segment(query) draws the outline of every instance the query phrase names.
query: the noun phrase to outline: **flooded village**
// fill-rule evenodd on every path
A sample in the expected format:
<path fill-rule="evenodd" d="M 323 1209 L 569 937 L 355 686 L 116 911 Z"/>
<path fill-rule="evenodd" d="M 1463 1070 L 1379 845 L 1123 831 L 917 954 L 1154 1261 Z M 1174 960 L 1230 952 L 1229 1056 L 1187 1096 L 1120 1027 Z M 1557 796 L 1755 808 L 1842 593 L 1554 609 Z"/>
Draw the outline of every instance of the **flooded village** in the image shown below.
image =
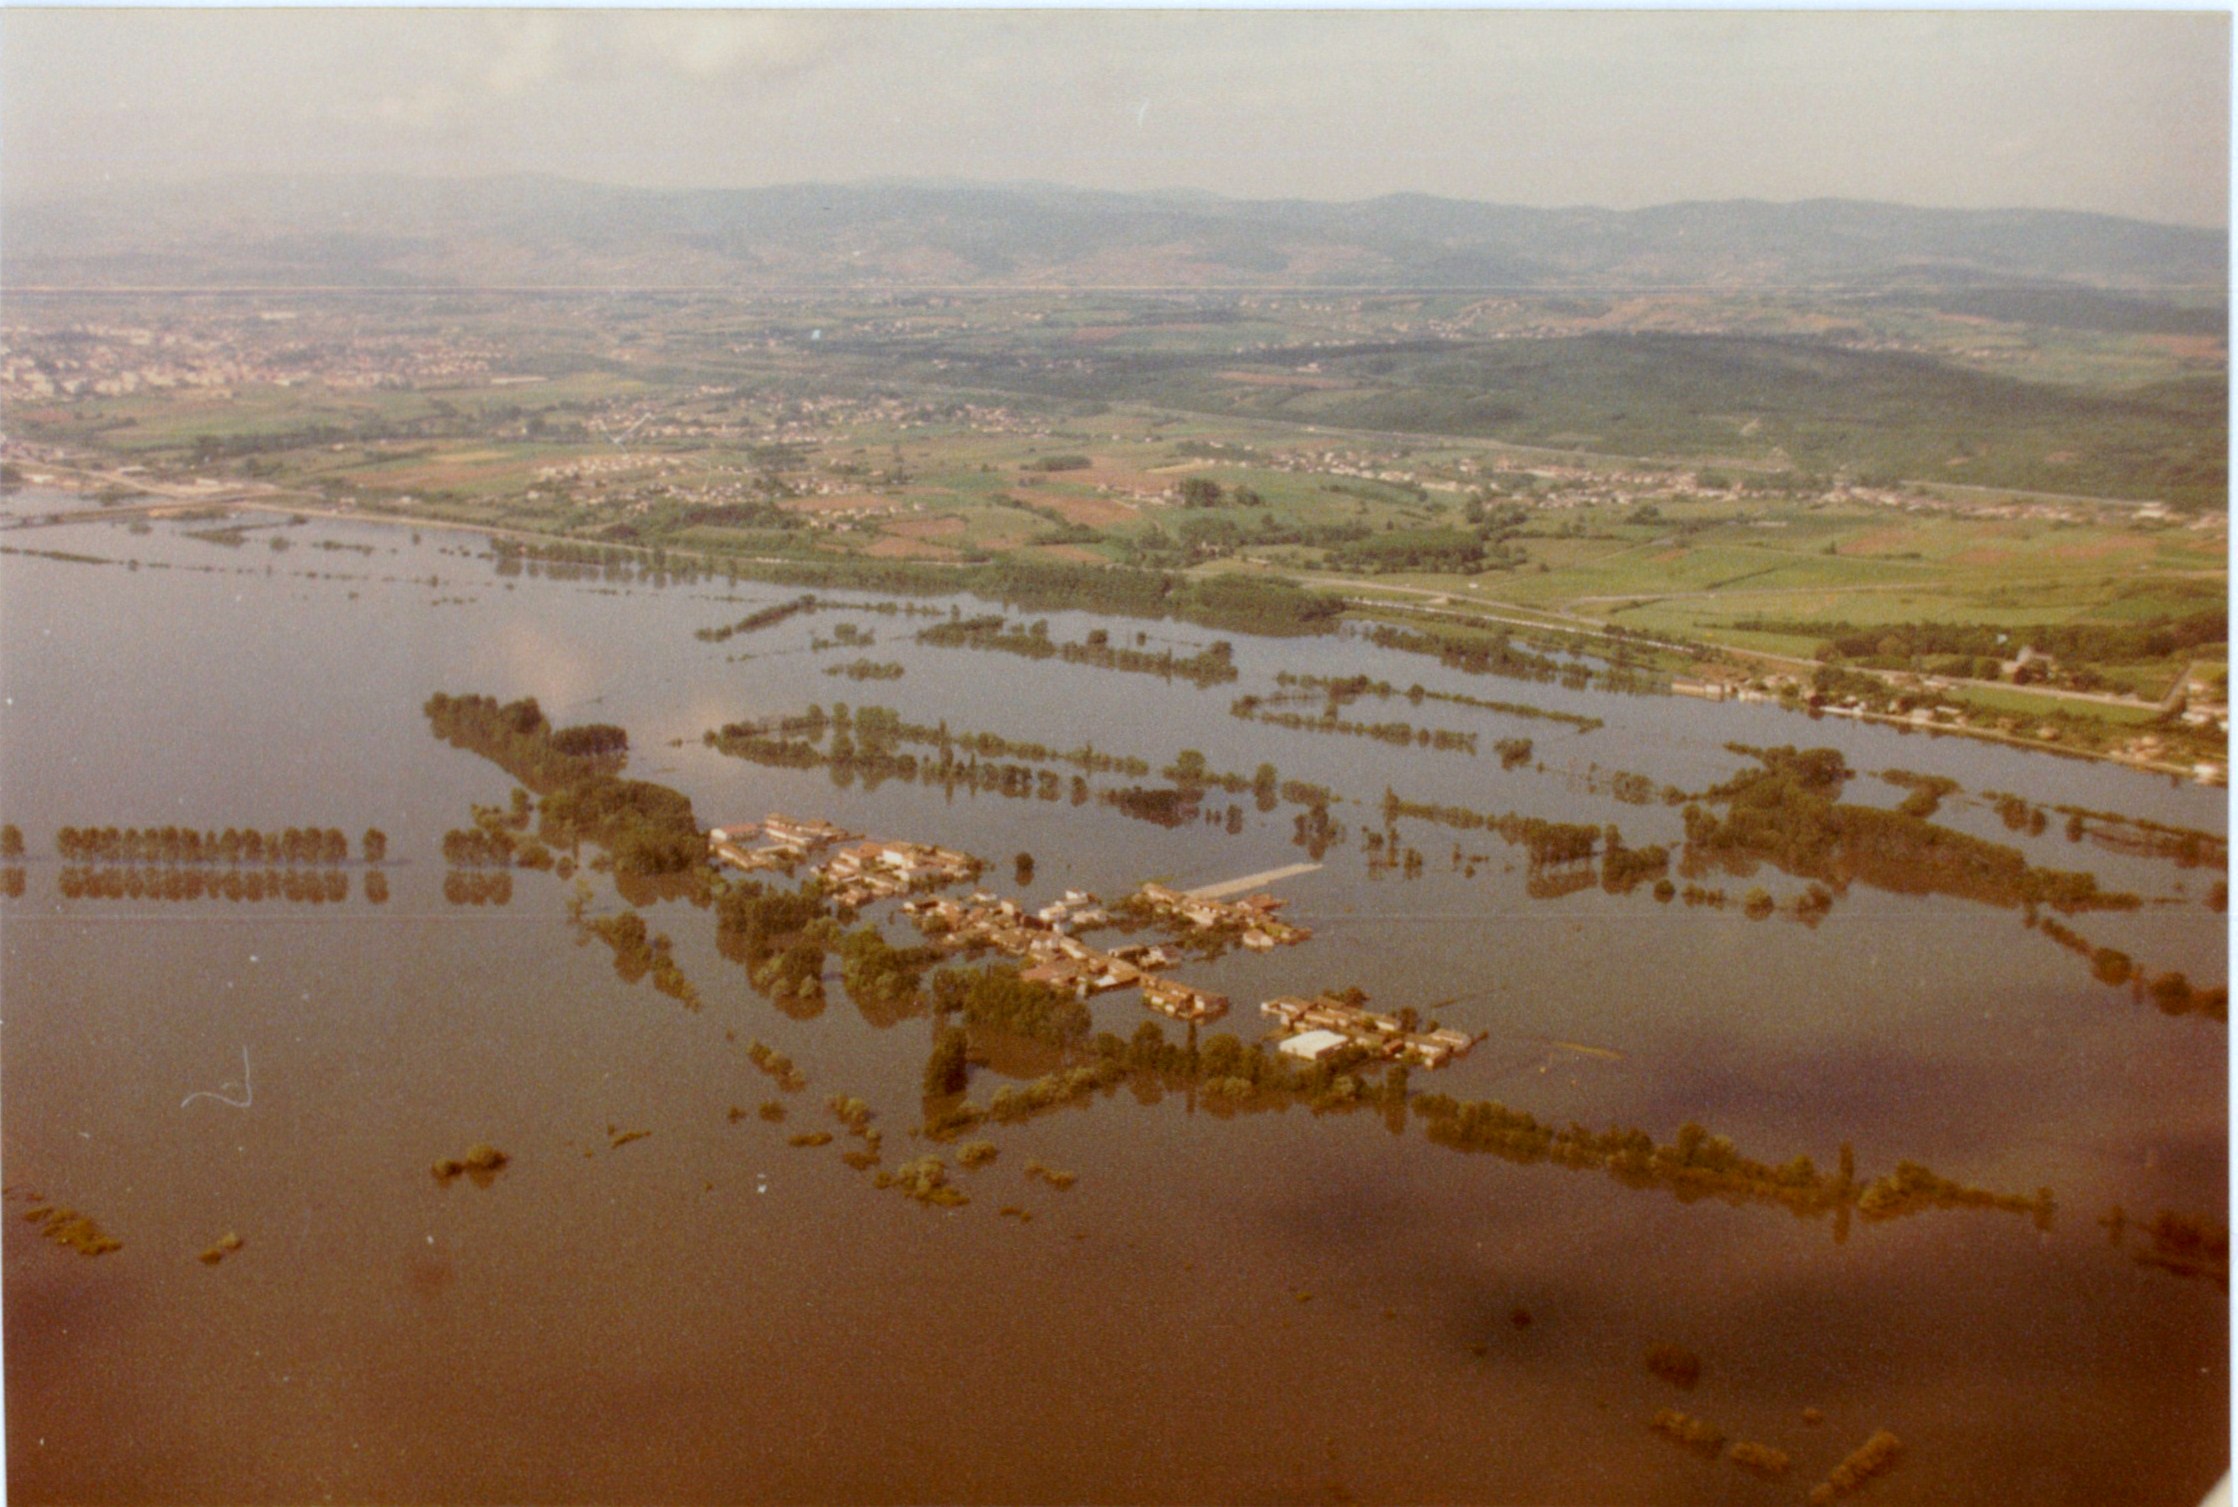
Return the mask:
<path fill-rule="evenodd" d="M 1218 897 L 1239 887 L 1234 881 L 1183 891 L 1148 881 L 1107 909 L 1090 893 L 1075 889 L 1034 911 L 982 888 L 959 901 L 934 892 L 980 879 L 985 861 L 950 849 L 901 840 L 868 839 L 826 821 L 771 813 L 757 823 L 733 823 L 708 830 L 710 863 L 739 872 L 800 871 L 832 903 L 853 912 L 879 901 L 901 900 L 901 913 L 942 954 L 998 953 L 1019 963 L 1021 979 L 1084 998 L 1134 987 L 1146 1009 L 1192 1027 L 1218 1020 L 1231 1009 L 1227 996 L 1186 983 L 1168 972 L 1192 954 L 1214 953 L 1229 943 L 1259 952 L 1311 941 L 1313 929 L 1280 918 L 1287 901 L 1262 891 L 1232 902 Z M 1279 1051 L 1306 1061 L 1317 1061 L 1341 1048 L 1359 1049 L 1369 1056 L 1436 1068 L 1467 1052 L 1482 1036 L 1434 1025 L 1417 1032 L 1411 1017 L 1367 1011 L 1361 1004 L 1321 995 L 1313 1000 L 1280 997 L 1261 1002 L 1259 1013 L 1275 1024 Z M 1173 946 L 1128 942 L 1101 949 L 1082 940 L 1088 934 L 1117 927 L 1162 929 Z M 1240 883 L 1246 888 L 1268 876 L 1254 874 Z"/>
<path fill-rule="evenodd" d="M 1673 1507 L 2194 1507 L 2231 1479 L 2227 12 L 771 11 L 123 9 L 8 7 L 0 388 L 0 1307 L 7 1501 L 33 1507 L 361 1503 Z"/>
<path fill-rule="evenodd" d="M 815 643 L 835 635 L 806 609 L 744 641 L 695 637 L 710 619 L 790 605 L 781 588 L 713 608 L 694 585 L 500 573 L 501 561 L 398 529 L 310 524 L 334 540 L 398 553 L 315 575 L 194 571 L 236 558 L 160 522 L 147 535 L 89 520 L 76 548 L 130 545 L 140 572 L 1 555 L 13 611 L 153 588 L 203 623 L 225 623 L 242 653 L 195 667 L 158 659 L 82 741 L 17 733 L 8 770 L 23 810 L 52 810 L 0 852 L 10 966 L 83 982 L 10 1021 L 12 1059 L 49 1075 L 21 1087 L 41 1170 L 9 1222 L 11 1269 L 63 1281 L 44 1251 L 146 1289 L 163 1333 L 128 1324 L 163 1366 L 235 1295 L 155 1286 L 166 1251 L 205 1280 L 248 1283 L 300 1242 L 368 1292 L 397 1291 L 423 1332 L 396 1333 L 388 1300 L 334 1311 L 362 1349 L 432 1363 L 455 1340 L 520 1374 L 672 1329 L 665 1305 L 594 1300 L 587 1282 L 671 1294 L 713 1315 L 709 1335 L 800 1345 L 835 1369 L 787 1390 L 690 1340 L 694 1417 L 742 1398 L 799 1432 L 882 1393 L 839 1336 L 873 1323 L 926 1366 L 968 1362 L 993 1376 L 1028 1343 L 1022 1321 L 1075 1356 L 1064 1388 L 996 1389 L 1038 1432 L 1136 1405 L 1135 1371 L 1163 1366 L 1198 1397 L 1234 1396 L 1232 1366 L 1307 1378 L 1263 1422 L 1338 1404 L 1308 1357 L 1346 1353 L 1399 1426 L 1426 1399 L 1460 1417 L 1497 1401 L 1622 1462 L 1626 1477 L 1705 1502 L 1753 1461 L 1831 1471 L 1885 1426 L 1903 1445 L 1870 1492 L 2014 1478 L 1905 1396 L 1945 1331 L 2171 1325 L 2173 1344 L 2227 1298 L 2204 1126 L 2221 1113 L 2211 791 L 1987 744 L 1543 681 L 1489 695 L 1469 670 L 1411 661 L 1365 639 L 1237 637 L 1232 660 L 1244 688 L 1302 673 L 1420 681 L 1483 739 L 1531 734 L 1527 759 L 1457 755 L 1224 717 L 1225 690 L 1052 659 L 1023 666 L 990 698 L 971 650 L 897 641 L 892 713 L 847 713 L 859 757 L 742 762 L 696 734 L 741 705 L 778 722 L 825 687 Z M 140 710 L 161 708 L 218 747 L 237 708 L 282 695 L 369 790 L 402 781 L 414 800 L 396 808 L 297 796 L 293 759 L 162 767 L 159 809 L 128 804 Z M 1732 801 L 1845 831 L 1861 800 L 1931 809 L 1928 853 L 2008 844 L 2026 860 L 1991 886 L 1891 869 L 1785 871 L 1755 828 L 1706 820 Z M 2170 1148 L 2151 1169 L 2042 1149 L 2039 1096 L 1998 1090 L 1988 1062 L 2119 1055 L 2164 1087 L 2147 1121 L 2118 1086 L 2084 1084 L 2087 1135 Z M 227 829 L 368 831 L 317 870 L 353 876 L 319 927 L 303 902 L 232 903 Z M 440 697 L 408 659 L 345 674 L 330 614 L 481 624 L 489 645 L 456 671 L 509 697 Z M 1739 1272 L 1774 1261 L 1844 1325 L 1869 1324 L 1897 1338 L 1856 1384 L 1844 1348 L 1729 1324 L 1719 1316 Z M 1566 1454 L 1483 1461 L 1465 1430 L 1417 1462 L 1378 1454 L 1369 1495 L 1395 1500 L 1472 1479 L 1487 1500 L 1574 1480 Z M 170 1095 L 134 1098 L 122 1031 L 64 1059 L 74 1010 L 151 1009 L 182 969 L 233 984 L 199 1013 L 162 1012 Z M 321 1374 L 291 1335 L 312 1332 L 299 1300 L 228 1310 L 291 1374 Z M 1085 688 L 1134 726 L 1183 729 L 1199 760 L 1139 736 L 1078 751 L 1075 710 Z M 1683 1438 L 1645 1422 L 1669 1411 L 1671 1384 L 1638 1358 L 1659 1344 L 1701 1356 Z M 1819 1063 L 1881 1053 L 1903 1092 L 1879 1100 L 1832 1094 Z M 929 1425 L 864 1419 L 867 1482 L 922 1445 Z M 1997 1363 L 2001 1408 L 2050 1429 L 2054 1403 L 2024 1365 Z M 4 669 L 19 705 L 62 694 L 71 659 L 40 654 Z M 1137 1337 L 1099 1328 L 1072 1284 L 1163 1315 Z M 1924 1325 L 1914 1292 L 1854 1277 L 1865 1254 L 1934 1273 Z M 1102 1479 L 1093 1463 L 1019 1464 L 1019 1496 Z M 2058 1051 L 1982 1019 L 1981 1000 L 2063 1023 Z M 339 1041 L 380 1091 L 371 1099 L 316 1089 Z M 1726 741 L 1839 743 L 1827 760 L 1767 764 Z M 2092 1308 L 2057 1306 L 2032 1273 L 2118 1284 Z M 540 1296 L 518 1315 L 444 1328 L 512 1282 Z M 1166 768 L 1202 783 L 1188 800 L 1112 802 Z M 950 1289 L 959 1255 L 989 1282 L 929 1317 L 908 1294 Z M 1223 1456 L 1225 1430 L 1177 1425 L 1193 1478 Z M 1646 1253 L 1574 1276 L 1580 1230 Z M 1898 916 L 1924 973 L 1892 974 L 1881 943 Z M 865 741 L 918 735 L 915 781 Z M 1051 638 L 1135 631 L 1089 614 L 1058 616 Z M 246 638 L 225 608 L 247 590 L 274 614 Z M 1970 1092 L 1914 1091 L 1954 1053 Z M 2122 1415 L 2150 1364 L 2093 1394 Z M 247 1146 L 267 1181 L 237 1179 L 220 1146 Z M 2087 863 L 2097 891 L 2029 877 Z M 189 1399 L 154 1379 L 135 1384 L 160 1413 Z M 1716 803 L 1694 818 L 1656 796 L 1666 787 Z M 173 843 L 162 827 L 181 816 L 218 835 Z M 544 658 L 509 663 L 509 624 Z M 217 918 L 122 929 L 147 912 Z"/>

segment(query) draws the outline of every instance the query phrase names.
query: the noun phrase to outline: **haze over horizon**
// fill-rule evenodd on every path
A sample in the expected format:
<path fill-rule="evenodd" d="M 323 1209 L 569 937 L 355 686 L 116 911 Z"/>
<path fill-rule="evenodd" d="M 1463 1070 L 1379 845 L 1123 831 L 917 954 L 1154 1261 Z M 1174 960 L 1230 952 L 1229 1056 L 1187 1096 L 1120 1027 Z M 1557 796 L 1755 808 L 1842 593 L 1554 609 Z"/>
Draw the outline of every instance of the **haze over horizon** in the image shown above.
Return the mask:
<path fill-rule="evenodd" d="M 1777 197 L 1751 194 L 1642 200 L 1639 204 L 1618 205 L 1584 199 L 1541 203 L 1402 188 L 1348 195 L 1254 194 L 1181 186 L 1116 189 L 1049 179 L 889 174 L 776 180 L 765 184 L 648 184 L 536 169 L 506 171 L 351 172 L 285 171 L 244 172 L 189 179 L 111 177 L 100 182 L 15 192 L 0 182 L 0 201 L 30 205 L 63 204 L 90 194 L 145 192 L 183 193 L 236 188 L 384 183 L 435 188 L 487 184 L 547 184 L 551 187 L 627 191 L 669 197 L 821 190 L 867 191 L 892 190 L 1019 195 L 1101 196 L 1178 205 L 1303 205 L 1338 210 L 1395 202 L 1414 201 L 1552 213 L 1624 215 L 1697 206 L 1761 206 L 1786 210 L 1811 205 L 1844 205 L 1965 214 L 2073 214 L 2185 229 L 2222 231 L 2228 220 L 2194 223 L 2112 211 L 2028 204 L 1936 205 L 1916 201 L 1830 193 Z"/>
<path fill-rule="evenodd" d="M 376 174 L 455 178 L 526 174 L 667 189 L 923 180 L 1345 202 L 1403 193 L 1533 207 L 1637 208 L 1685 201 L 1855 199 L 1933 208 L 2069 210 L 2220 229 L 2229 219 L 2230 16 L 2218 13 L 987 12 L 144 11 L 12 8 L 0 17 L 0 177 L 19 203 L 97 185 L 232 177 Z"/>

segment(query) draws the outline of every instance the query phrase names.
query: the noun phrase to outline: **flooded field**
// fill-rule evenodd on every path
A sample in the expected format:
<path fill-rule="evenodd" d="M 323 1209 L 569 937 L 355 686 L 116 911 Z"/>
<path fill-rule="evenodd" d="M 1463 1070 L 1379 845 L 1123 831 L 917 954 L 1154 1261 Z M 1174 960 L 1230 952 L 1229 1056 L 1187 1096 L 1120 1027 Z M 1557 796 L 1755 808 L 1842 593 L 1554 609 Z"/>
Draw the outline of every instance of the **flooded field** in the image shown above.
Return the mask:
<path fill-rule="evenodd" d="M 0 819 L 22 828 L 21 889 L 0 903 L 8 1488 L 17 1501 L 1798 1502 L 1822 1482 L 1872 1503 L 2194 1502 L 2228 1467 L 2227 1028 L 2218 1011 L 2148 985 L 2226 983 L 2223 855 L 2180 864 L 2131 821 L 2224 834 L 2224 793 L 2109 766 L 1781 711 L 1479 675 L 1347 636 L 1274 640 L 1086 613 L 1008 613 L 1052 641 L 1196 657 L 1228 642 L 1232 681 L 917 642 L 925 625 L 1002 611 L 980 600 L 881 605 L 858 591 L 720 640 L 698 635 L 800 596 L 798 588 L 522 566 L 471 533 L 241 518 L 9 530 L 0 559 Z M 1148 880 L 1188 889 L 1316 862 L 1267 884 L 1311 941 L 1184 962 L 1175 974 L 1235 1002 L 1197 1037 L 1265 1035 L 1259 1001 L 1351 987 L 1479 1038 L 1459 1061 L 1359 1096 L 1226 1097 L 1190 1071 L 1122 1065 L 1060 1107 L 939 1139 L 925 1075 L 942 1023 L 923 1005 L 857 1001 L 830 957 L 819 998 L 757 991 L 705 904 L 582 873 L 448 863 L 445 835 L 513 799 L 513 775 L 430 731 L 435 693 L 535 698 L 551 722 L 625 728 L 629 776 L 682 792 L 703 828 L 787 813 L 984 857 L 983 887 L 1037 909 L 1075 888 L 1114 902 Z M 1813 900 L 1807 875 L 1738 856 L 1688 868 L 1684 803 L 1765 765 L 1728 745 L 1836 749 L 1851 771 L 1842 801 L 1896 808 L 1889 769 L 1953 781 L 1931 820 L 2138 902 L 2060 911 L 1876 867 Z M 1033 781 L 1027 794 L 733 757 L 705 735 L 843 703 L 921 725 L 1144 760 L 1151 772 Z M 256 901 L 140 890 L 102 894 L 62 827 L 341 831 L 349 854 Z M 1550 1131 L 1639 1129 L 1655 1147 L 1730 1142 L 1682 1176 L 1456 1133 L 1431 1098 L 1495 1100 Z M 1675 896 L 1404 809 L 1436 806 L 1620 830 L 1625 850 L 1667 846 Z M 1326 788 L 1328 803 L 1213 789 L 1170 826 L 1103 797 L 1162 779 L 1186 749 L 1208 769 Z M 965 1103 L 1093 1059 L 1091 1052 L 973 1027 Z M 1322 720 L 1298 679 L 1360 676 L 1403 689 L 1349 701 L 1339 719 L 1451 733 L 1409 743 L 1231 714 L 1241 696 Z M 633 899 L 700 1007 L 627 972 L 593 927 Z M 1751 1192 L 1715 1169 L 1728 1153 L 1778 1170 L 1807 1155 L 1832 1194 Z M 1091 1000 L 1095 1030 L 1197 1045 L 1126 989 Z M 967 1202 L 925 1202 L 876 1183 L 929 1154 Z M 890 901 L 862 910 L 898 946 L 918 940 Z M 58 1209 L 119 1246 L 89 1255 Z"/>

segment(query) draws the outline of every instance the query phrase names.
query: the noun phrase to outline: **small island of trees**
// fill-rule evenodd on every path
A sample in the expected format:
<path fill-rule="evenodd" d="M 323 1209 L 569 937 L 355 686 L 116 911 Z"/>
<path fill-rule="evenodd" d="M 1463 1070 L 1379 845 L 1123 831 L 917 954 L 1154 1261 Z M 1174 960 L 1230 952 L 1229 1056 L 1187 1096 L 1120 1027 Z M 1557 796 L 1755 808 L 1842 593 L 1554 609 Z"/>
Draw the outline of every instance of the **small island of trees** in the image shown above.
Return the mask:
<path fill-rule="evenodd" d="M 1827 881 L 1838 888 L 1853 879 L 1900 894 L 1942 894 L 2007 907 L 2041 904 L 2066 912 L 2136 908 L 2141 902 L 2135 894 L 2100 891 L 2092 874 L 2032 867 L 2020 852 L 1931 822 L 1914 812 L 1843 803 L 1836 798 L 1852 773 L 1834 749 L 1757 748 L 1733 743 L 1731 750 L 1757 759 L 1760 767 L 1743 771 L 1682 811 L 1690 856 L 1761 858 L 1796 876 Z M 1707 807 L 1724 806 L 1722 819 Z"/>
<path fill-rule="evenodd" d="M 617 874 L 652 877 L 695 869 L 704 854 L 704 840 L 688 797 L 668 787 L 620 777 L 616 772 L 626 757 L 627 740 L 621 729 L 600 724 L 554 729 L 533 698 L 502 704 L 488 696 L 435 694 L 424 708 L 437 737 L 491 760 L 539 796 L 540 837 L 553 848 L 572 848 L 587 839 L 606 848 Z"/>

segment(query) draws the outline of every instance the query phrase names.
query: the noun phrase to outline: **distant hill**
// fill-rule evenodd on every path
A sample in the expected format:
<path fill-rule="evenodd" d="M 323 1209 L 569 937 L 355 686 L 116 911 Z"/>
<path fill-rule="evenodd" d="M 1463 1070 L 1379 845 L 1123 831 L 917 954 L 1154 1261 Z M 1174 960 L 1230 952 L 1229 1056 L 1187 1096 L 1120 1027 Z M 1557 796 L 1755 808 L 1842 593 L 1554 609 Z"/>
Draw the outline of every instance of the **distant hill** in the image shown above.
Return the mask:
<path fill-rule="evenodd" d="M 1402 194 L 1352 203 L 1227 199 L 1205 194 L 1117 194 L 1052 187 L 867 183 L 732 190 L 652 191 L 521 175 L 472 181 L 366 177 L 227 180 L 186 188 L 107 190 L 8 205 L 0 224 L 0 272 L 10 284 L 87 286 L 268 284 L 415 285 L 843 286 L 853 284 L 1351 288 L 1626 289 L 1675 285 L 1874 289 L 2052 284 L 2126 290 L 2219 289 L 2227 282 L 2227 233 L 2070 212 L 1937 210 L 1853 201 L 1680 203 L 1638 210 L 1523 208 Z"/>

